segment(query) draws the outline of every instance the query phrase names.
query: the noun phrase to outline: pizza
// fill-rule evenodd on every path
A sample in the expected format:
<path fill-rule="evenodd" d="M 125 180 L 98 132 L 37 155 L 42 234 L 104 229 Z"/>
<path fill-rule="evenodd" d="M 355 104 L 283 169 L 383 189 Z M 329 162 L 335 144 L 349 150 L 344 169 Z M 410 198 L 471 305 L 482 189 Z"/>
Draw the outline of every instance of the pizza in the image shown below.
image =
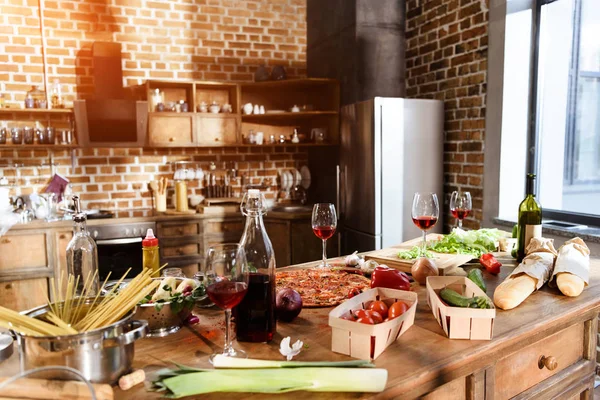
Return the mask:
<path fill-rule="evenodd" d="M 287 287 L 297 291 L 302 298 L 303 307 L 326 307 L 337 306 L 347 299 L 351 290 L 356 289 L 363 291 L 370 288 L 370 279 L 359 274 L 346 272 L 347 271 L 327 268 L 315 268 L 313 269 L 303 269 L 288 271 L 279 271 L 276 275 L 276 284 L 278 290 Z"/>

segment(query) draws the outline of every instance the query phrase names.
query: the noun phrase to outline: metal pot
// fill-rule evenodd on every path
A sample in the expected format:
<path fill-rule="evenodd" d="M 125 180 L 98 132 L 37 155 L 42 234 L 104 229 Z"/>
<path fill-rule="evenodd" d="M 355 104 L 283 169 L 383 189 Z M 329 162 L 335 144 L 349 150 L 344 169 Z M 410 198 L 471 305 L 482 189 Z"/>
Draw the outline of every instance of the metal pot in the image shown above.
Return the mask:
<path fill-rule="evenodd" d="M 146 336 L 148 322 L 133 320 L 134 310 L 122 319 L 109 326 L 84 333 L 57 337 L 53 336 L 26 336 L 15 332 L 16 339 L 19 350 L 21 372 L 43 366 L 66 366 L 78 369 L 90 382 L 115 384 L 121 376 L 130 371 L 134 355 L 134 342 Z M 40 378 L 51 379 L 72 379 L 72 375 L 62 372 L 48 372 Z M 49 306 L 45 305 L 22 313 L 32 317 L 38 317 L 49 311 Z"/>

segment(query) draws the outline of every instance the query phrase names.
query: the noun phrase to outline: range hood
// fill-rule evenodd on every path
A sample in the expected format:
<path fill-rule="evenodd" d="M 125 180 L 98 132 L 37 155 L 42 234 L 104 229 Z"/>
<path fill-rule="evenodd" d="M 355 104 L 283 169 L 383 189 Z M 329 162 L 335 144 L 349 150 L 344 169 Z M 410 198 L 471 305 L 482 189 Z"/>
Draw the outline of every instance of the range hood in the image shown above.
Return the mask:
<path fill-rule="evenodd" d="M 123 87 L 123 80 L 121 50 L 121 43 L 95 42 L 92 46 L 94 89 L 92 98 L 87 100 L 78 100 L 74 102 L 75 117 L 81 145 L 85 147 L 139 147 L 144 145 L 145 139 L 144 135 L 146 122 L 137 118 L 139 108 L 146 109 L 146 104 L 127 97 L 127 92 Z M 140 128 L 139 124 L 145 125 Z"/>

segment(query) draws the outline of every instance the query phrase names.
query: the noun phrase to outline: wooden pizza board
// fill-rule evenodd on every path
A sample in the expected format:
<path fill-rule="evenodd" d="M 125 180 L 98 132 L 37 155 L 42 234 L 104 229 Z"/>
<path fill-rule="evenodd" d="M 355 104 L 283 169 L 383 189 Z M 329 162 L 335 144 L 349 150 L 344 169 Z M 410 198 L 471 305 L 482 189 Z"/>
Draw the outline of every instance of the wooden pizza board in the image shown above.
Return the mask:
<path fill-rule="evenodd" d="M 398 269 L 404 272 L 410 273 L 412 265 L 415 260 L 406 260 L 398 258 L 398 252 L 402 251 L 409 250 L 413 247 L 421 244 L 423 238 L 419 237 L 389 248 L 378 250 L 365 254 L 365 260 L 373 259 L 381 264 L 384 264 L 392 268 Z M 468 255 L 450 254 L 431 252 L 435 256 L 434 260 L 440 275 L 467 275 L 463 271 L 456 268 L 468 262 L 474 257 Z M 427 241 L 437 240 L 444 235 L 438 234 L 430 234 L 426 236 Z"/>

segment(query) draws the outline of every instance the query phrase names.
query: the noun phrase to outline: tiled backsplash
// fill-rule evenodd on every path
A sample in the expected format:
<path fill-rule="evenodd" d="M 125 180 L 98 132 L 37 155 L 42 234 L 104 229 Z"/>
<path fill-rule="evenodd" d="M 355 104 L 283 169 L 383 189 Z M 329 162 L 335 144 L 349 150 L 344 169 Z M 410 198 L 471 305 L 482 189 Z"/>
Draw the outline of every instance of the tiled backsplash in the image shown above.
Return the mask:
<path fill-rule="evenodd" d="M 80 194 L 85 208 L 119 209 L 146 208 L 152 207 L 152 195 L 148 188 L 149 181 L 165 177 L 171 181 L 169 193 L 173 193 L 172 180 L 175 167 L 171 162 L 176 161 L 199 161 L 198 166 L 207 171 L 212 160 L 220 170 L 225 162 L 235 162 L 239 177 L 234 184 L 234 191 L 241 192 L 241 176 L 247 176 L 246 183 L 257 184 L 263 183 L 269 187 L 265 194 L 270 198 L 275 198 L 277 193 L 276 181 L 278 169 L 299 167 L 307 163 L 307 152 L 300 147 L 292 146 L 200 148 L 145 149 L 141 148 L 104 148 L 65 150 L 29 149 L 24 146 L 0 148 L 0 174 L 17 183 L 12 194 L 29 194 L 33 192 L 42 193 L 51 178 L 52 168 L 46 165 L 52 160 L 57 166 L 55 171 L 68 178 L 73 185 L 74 194 Z M 202 194 L 202 186 L 197 180 L 188 182 L 189 194 Z M 9 165 L 23 164 L 18 170 Z M 72 168 L 72 150 L 75 163 Z"/>

